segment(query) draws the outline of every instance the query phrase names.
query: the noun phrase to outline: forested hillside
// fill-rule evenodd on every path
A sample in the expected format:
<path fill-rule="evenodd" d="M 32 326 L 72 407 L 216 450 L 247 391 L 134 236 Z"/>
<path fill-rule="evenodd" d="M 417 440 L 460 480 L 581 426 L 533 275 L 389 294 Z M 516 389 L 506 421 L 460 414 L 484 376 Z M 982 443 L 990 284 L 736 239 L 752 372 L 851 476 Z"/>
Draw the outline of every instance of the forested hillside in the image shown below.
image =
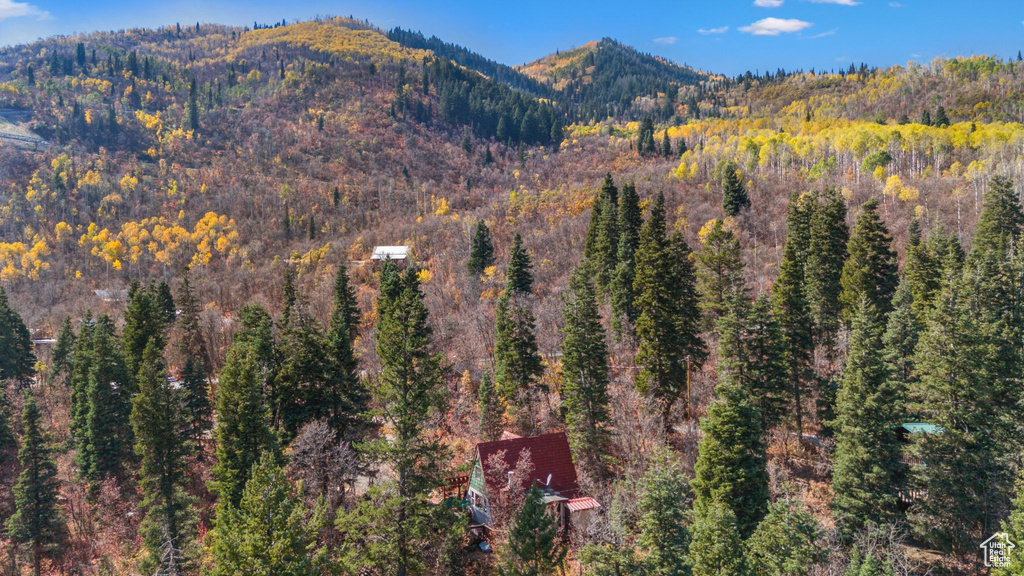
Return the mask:
<path fill-rule="evenodd" d="M 679 66 L 606 39 L 513 69 L 458 46 L 398 28 L 385 32 L 364 21 L 332 18 L 240 28 L 203 23 L 59 37 L 0 50 L 0 523 L 2 574 L 589 574 L 891 575 L 983 573 L 978 545 L 998 530 L 1024 540 L 1020 377 L 1024 370 L 1024 209 L 1024 62 L 977 57 L 895 67 L 724 76 Z M 478 443 L 564 431 L 593 522 L 564 526 L 544 511 L 558 496 L 526 481 L 549 454 L 474 463 Z M 491 525 L 471 527 L 465 487 L 475 473 L 500 489 L 490 502 Z M 371 259 L 377 246 L 408 246 L 409 259 Z M 1017 562 L 996 574 L 1019 574 Z"/>

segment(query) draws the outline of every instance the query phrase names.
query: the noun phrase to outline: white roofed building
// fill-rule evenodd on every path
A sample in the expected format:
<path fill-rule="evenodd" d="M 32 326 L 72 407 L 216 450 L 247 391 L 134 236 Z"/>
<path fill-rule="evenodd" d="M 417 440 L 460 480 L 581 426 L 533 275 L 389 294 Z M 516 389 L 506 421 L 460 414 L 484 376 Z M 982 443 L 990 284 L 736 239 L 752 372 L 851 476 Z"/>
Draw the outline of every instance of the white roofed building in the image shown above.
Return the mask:
<path fill-rule="evenodd" d="M 409 246 L 376 246 L 370 260 L 377 261 L 383 261 L 387 260 L 398 261 L 404 261 L 411 258 L 409 252 Z"/>

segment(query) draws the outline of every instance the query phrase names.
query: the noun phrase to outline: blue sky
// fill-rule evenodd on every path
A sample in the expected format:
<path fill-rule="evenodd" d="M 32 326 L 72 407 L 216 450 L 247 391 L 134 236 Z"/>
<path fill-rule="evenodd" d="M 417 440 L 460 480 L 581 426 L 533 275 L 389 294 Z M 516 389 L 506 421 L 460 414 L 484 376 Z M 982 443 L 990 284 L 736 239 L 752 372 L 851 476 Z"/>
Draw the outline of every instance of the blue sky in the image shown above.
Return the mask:
<path fill-rule="evenodd" d="M 488 57 L 512 66 L 607 35 L 642 50 L 699 68 L 733 75 L 749 70 L 846 67 L 852 62 L 884 66 L 916 60 L 926 62 L 935 57 L 988 53 L 1010 58 L 1024 47 L 1024 2 L 1017 0 L 661 0 L 630 1 L 522 0 L 516 2 L 383 0 L 322 1 L 216 0 L 108 0 L 0 0 L 0 45 L 16 44 L 51 35 L 200 21 L 244 25 L 253 23 L 312 18 L 317 15 L 354 15 L 386 29 L 395 26 L 416 29 L 468 47 Z"/>

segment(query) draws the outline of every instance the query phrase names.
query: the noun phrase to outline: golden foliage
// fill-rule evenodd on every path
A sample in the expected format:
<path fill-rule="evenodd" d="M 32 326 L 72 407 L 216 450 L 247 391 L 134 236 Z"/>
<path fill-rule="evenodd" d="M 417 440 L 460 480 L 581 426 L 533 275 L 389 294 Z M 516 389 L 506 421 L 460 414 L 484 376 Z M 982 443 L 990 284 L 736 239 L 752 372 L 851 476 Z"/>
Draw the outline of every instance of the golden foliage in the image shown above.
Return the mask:
<path fill-rule="evenodd" d="M 345 26 L 346 19 L 334 18 L 328 20 L 303 22 L 280 27 L 254 30 L 245 34 L 239 43 L 240 49 L 271 44 L 282 43 L 298 46 L 304 46 L 317 51 L 335 54 L 340 56 L 377 61 L 394 60 L 414 60 L 419 61 L 430 55 L 430 51 L 409 49 L 391 40 L 377 30 L 353 29 Z"/>
<path fill-rule="evenodd" d="M 40 235 L 34 235 L 29 242 L 0 242 L 0 282 L 10 282 L 16 279 L 23 278 L 38 280 L 41 271 L 49 269 L 50 265 L 42 259 L 50 253 L 50 249 L 45 240 Z"/>

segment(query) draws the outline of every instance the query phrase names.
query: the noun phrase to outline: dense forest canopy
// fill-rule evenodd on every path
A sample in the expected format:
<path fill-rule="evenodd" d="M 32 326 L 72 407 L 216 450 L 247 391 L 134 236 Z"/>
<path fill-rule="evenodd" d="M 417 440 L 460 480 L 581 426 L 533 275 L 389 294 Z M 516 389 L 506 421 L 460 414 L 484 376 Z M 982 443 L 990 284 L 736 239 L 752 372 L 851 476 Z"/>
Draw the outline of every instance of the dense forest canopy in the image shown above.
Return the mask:
<path fill-rule="evenodd" d="M 979 544 L 998 530 L 1024 540 L 1020 377 L 1024 370 L 1024 208 L 1024 62 L 977 55 L 898 67 L 717 75 L 658 59 L 607 38 L 513 68 L 432 36 L 347 18 L 236 27 L 202 23 L 58 37 L 0 49 L 0 501 L 0 565 L 4 574 L 557 574 L 974 574 L 983 571 Z M 473 461 L 479 442 L 564 433 L 589 523 L 555 523 L 548 509 L 562 497 L 529 480 L 549 453 Z M 490 494 L 488 527 L 469 526 L 465 485 L 473 475 Z M 409 258 L 375 261 L 376 246 Z M 992 573 L 1019 574 L 1022 556 Z"/>

